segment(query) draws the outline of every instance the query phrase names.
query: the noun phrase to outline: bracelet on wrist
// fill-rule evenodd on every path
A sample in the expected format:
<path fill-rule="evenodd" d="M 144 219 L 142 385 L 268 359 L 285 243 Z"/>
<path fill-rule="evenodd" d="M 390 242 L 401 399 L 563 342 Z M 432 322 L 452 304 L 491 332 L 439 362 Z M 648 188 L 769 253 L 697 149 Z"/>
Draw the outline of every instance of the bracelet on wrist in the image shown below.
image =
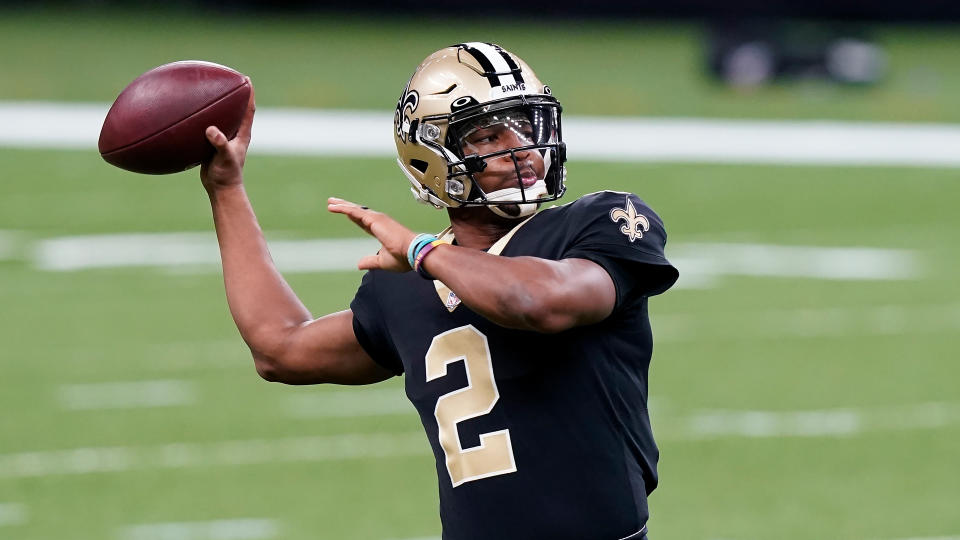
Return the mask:
<path fill-rule="evenodd" d="M 418 235 L 413 239 L 408 247 L 407 254 L 407 259 L 409 264 L 412 269 L 415 267 L 416 255 L 423 247 L 433 241 L 437 240 L 436 236 L 429 234 L 423 233 Z"/>
<path fill-rule="evenodd" d="M 441 240 L 434 240 L 425 245 L 416 253 L 413 267 L 416 272 L 422 277 L 429 280 L 434 280 L 435 278 L 423 267 L 423 262 L 427 255 L 436 247 L 443 244 L 447 244 L 448 243 Z"/>

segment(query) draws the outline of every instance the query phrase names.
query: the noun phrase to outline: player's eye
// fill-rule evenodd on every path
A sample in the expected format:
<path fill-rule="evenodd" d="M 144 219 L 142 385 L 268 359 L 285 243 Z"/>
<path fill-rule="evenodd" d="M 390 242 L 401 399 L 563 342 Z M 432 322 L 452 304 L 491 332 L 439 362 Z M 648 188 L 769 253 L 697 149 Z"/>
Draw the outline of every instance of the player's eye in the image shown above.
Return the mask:
<path fill-rule="evenodd" d="M 466 142 L 470 144 L 488 144 L 496 141 L 497 133 L 493 130 L 478 130 L 469 136 Z"/>

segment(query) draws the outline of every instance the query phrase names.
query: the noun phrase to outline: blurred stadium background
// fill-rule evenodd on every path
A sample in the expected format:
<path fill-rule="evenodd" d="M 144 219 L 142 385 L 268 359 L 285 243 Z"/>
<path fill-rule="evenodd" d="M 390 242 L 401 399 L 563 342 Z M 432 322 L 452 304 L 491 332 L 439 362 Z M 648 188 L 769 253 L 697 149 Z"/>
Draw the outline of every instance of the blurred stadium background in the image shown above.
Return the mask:
<path fill-rule="evenodd" d="M 141 177 L 109 167 L 96 154 L 96 136 L 106 107 L 131 79 L 155 65 L 181 59 L 205 59 L 229 65 L 253 77 L 259 109 L 246 176 L 253 203 L 290 282 L 316 315 L 345 307 L 359 282 L 355 252 L 370 249 L 352 225 L 325 212 L 325 197 L 335 194 L 388 212 L 416 230 L 439 230 L 445 216 L 413 202 L 390 154 L 390 117 L 401 88 L 418 61 L 440 46 L 467 40 L 496 41 L 525 58 L 564 103 L 570 144 L 569 198 L 604 188 L 637 192 L 663 215 L 671 234 L 668 251 L 685 277 L 677 289 L 650 303 L 657 344 L 651 376 L 653 421 L 662 452 L 661 486 L 652 497 L 651 537 L 659 540 L 960 539 L 960 338 L 960 291 L 954 265 L 959 264 L 960 39 L 953 6 L 937 3 L 807 3 L 801 12 L 786 3 L 604 3 L 588 17 L 575 3 L 538 4 L 482 17 L 442 16 L 409 3 L 367 3 L 362 11 L 325 11 L 300 2 L 269 12 L 247 4 L 155 3 L 145 12 L 120 2 L 12 3 L 0 9 L 0 363 L 0 539 L 337 539 L 438 539 L 436 479 L 426 440 L 398 379 L 369 388 L 285 387 L 259 381 L 229 316 L 222 290 L 208 206 L 194 170 L 166 177 Z M 841 37 L 853 44 L 854 80 L 836 76 L 829 52 Z M 763 7 L 764 20 L 743 22 L 743 13 Z"/>

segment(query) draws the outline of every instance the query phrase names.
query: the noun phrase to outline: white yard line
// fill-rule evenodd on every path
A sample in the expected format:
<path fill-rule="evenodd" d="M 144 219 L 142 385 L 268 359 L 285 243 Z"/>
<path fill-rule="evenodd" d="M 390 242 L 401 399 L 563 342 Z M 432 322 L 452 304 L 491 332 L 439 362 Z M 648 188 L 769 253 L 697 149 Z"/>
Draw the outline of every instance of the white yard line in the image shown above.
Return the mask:
<path fill-rule="evenodd" d="M 934 402 L 913 405 L 872 409 L 836 409 L 801 411 L 706 411 L 689 417 L 685 423 L 685 432 L 679 437 L 686 439 L 707 439 L 733 437 L 760 438 L 805 437 L 845 437 L 873 431 L 900 431 L 916 429 L 933 429 L 960 425 L 960 404 Z"/>
<path fill-rule="evenodd" d="M 751 163 L 800 165 L 895 166 L 960 166 L 960 157 L 955 150 L 960 142 L 960 126 L 943 124 L 905 124 L 864 122 L 740 120 L 691 118 L 636 118 L 572 117 L 564 120 L 563 127 L 571 158 L 623 162 L 660 162 Z"/>
<path fill-rule="evenodd" d="M 833 280 L 895 280 L 914 279 L 922 274 L 923 268 L 915 252 L 906 250 L 854 247 L 793 246 L 745 243 L 694 243 L 671 246 L 669 256 L 682 273 L 679 287 L 701 287 L 713 285 L 722 276 L 782 277 Z M 59 237 L 40 240 L 33 245 L 32 262 L 38 268 L 51 271 L 71 271 L 102 268 L 145 267 L 173 270 L 219 271 L 219 253 L 216 239 L 212 232 L 92 235 Z M 271 253 L 279 269 L 285 272 L 318 272 L 355 270 L 357 261 L 363 256 L 375 252 L 380 245 L 372 238 L 347 239 L 274 240 L 269 242 Z"/>
<path fill-rule="evenodd" d="M 739 243 L 687 243 L 672 246 L 668 255 L 675 266 L 681 270 L 681 276 L 688 275 L 698 278 L 728 275 L 807 278 L 833 280 L 896 280 L 913 279 L 921 274 L 920 264 L 914 252 L 903 250 L 857 247 L 828 247 Z"/>
<path fill-rule="evenodd" d="M 205 443 L 172 443 L 156 446 L 131 446 L 97 447 L 39 451 L 0 455 L 0 479 L 94 474 L 149 469 L 174 469 L 225 466 L 247 466 L 282 463 L 319 462 L 416 456 L 427 457 L 431 453 L 424 434 L 418 431 L 405 433 L 351 434 L 271 439 L 240 440 Z M 933 402 L 878 408 L 848 408 L 802 411 L 754 411 L 706 410 L 683 416 L 658 415 L 654 422 L 664 427 L 657 432 L 660 441 L 700 441 L 721 438 L 852 437 L 863 433 L 953 428 L 960 426 L 960 403 Z"/>
<path fill-rule="evenodd" d="M 132 234 L 117 234 L 62 237 L 40 240 L 33 246 L 33 262 L 38 269 L 53 271 L 70 271 L 103 268 L 136 267 L 148 267 L 168 269 L 184 268 L 200 272 L 219 272 L 220 256 L 216 238 L 212 232 L 188 232 L 184 233 Z M 372 238 L 347 239 L 277 240 L 269 242 L 271 254 L 279 269 L 286 272 L 315 272 L 356 270 L 356 263 L 361 257 L 377 251 L 379 244 Z"/>
<path fill-rule="evenodd" d="M 960 167 L 960 126 L 951 124 L 906 124 L 870 122 L 795 121 L 664 118 L 580 117 L 569 115 L 564 119 L 564 135 L 572 159 L 637 162 L 648 161 L 883 166 Z M 321 110 L 265 107 L 258 110 L 250 153 L 390 157 L 396 155 L 391 133 L 392 111 Z M 109 104 L 32 102 L 0 102 L 0 147 L 76 149 L 94 150 Z M 46 128 L 51 125 L 59 126 L 55 131 Z"/>
<path fill-rule="evenodd" d="M 0 478 L 23 478 L 59 475 L 79 475 L 149 469 L 174 469 L 222 466 L 243 466 L 279 463 L 322 462 L 372 458 L 385 458 L 430 455 L 429 446 L 422 432 L 393 434 L 346 434 L 323 436 L 226 441 L 207 443 L 172 443 L 156 446 L 131 446 L 95 447 L 37 451 L 0 455 Z"/>
<path fill-rule="evenodd" d="M 273 519 L 251 518 L 241 518 L 194 522 L 172 522 L 137 524 L 124 527 L 120 529 L 117 536 L 121 540 L 254 540 L 274 538 L 279 535 L 281 528 L 280 523 Z"/>
<path fill-rule="evenodd" d="M 28 522 L 29 514 L 26 506 L 18 503 L 0 503 L 0 527 L 22 525 Z"/>
<path fill-rule="evenodd" d="M 770 309 L 740 312 L 699 313 L 694 315 L 680 314 L 654 314 L 652 318 L 656 342 L 678 342 L 798 338 L 817 338 L 827 336 L 860 336 L 916 334 L 921 335 L 960 332 L 960 303 L 943 304 L 897 305 L 877 305 L 858 307 L 839 307 L 796 309 Z M 732 324 L 722 324 L 715 321 L 735 321 L 735 328 Z"/>
<path fill-rule="evenodd" d="M 198 393 L 193 382 L 177 380 L 151 380 L 146 381 L 93 383 L 89 384 L 71 384 L 63 385 L 58 388 L 58 396 L 61 406 L 67 410 L 91 410 L 114 409 L 148 408 L 190 405 L 197 402 Z"/>
<path fill-rule="evenodd" d="M 33 252 L 35 266 L 43 270 L 66 271 L 94 268 L 111 268 L 137 266 L 185 266 L 203 264 L 216 268 L 219 264 L 219 252 L 213 232 L 189 232 L 184 233 L 130 234 L 115 234 L 59 237 L 41 240 L 36 243 Z"/>

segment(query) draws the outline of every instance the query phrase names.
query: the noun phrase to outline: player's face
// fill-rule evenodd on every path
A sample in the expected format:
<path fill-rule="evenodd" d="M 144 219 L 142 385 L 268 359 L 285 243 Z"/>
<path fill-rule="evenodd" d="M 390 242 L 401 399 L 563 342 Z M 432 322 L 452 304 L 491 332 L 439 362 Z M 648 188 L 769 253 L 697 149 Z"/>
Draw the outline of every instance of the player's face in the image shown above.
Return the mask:
<path fill-rule="evenodd" d="M 545 176 L 545 162 L 539 151 L 535 149 L 527 149 L 490 157 L 485 160 L 486 166 L 482 172 L 472 174 L 474 179 L 485 193 L 489 193 L 508 188 L 531 187 L 537 180 L 543 180 Z M 528 146 L 534 144 L 533 127 L 527 118 L 516 114 L 507 114 L 500 116 L 491 116 L 461 139 L 463 155 L 477 154 L 482 155 Z"/>

